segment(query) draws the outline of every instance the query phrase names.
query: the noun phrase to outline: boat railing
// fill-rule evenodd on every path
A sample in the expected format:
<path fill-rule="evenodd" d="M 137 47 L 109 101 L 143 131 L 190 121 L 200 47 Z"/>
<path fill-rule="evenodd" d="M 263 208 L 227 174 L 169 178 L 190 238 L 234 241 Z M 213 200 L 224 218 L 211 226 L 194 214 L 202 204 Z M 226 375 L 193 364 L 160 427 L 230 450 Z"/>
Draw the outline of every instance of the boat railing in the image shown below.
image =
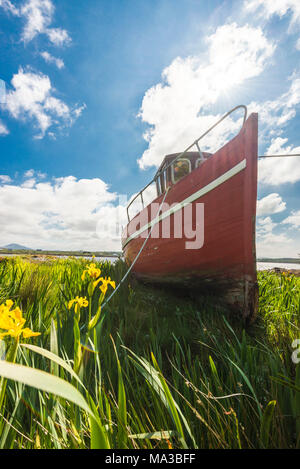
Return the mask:
<path fill-rule="evenodd" d="M 199 141 L 202 139 L 232 113 L 239 109 L 244 109 L 243 126 L 247 118 L 247 107 L 244 105 L 238 105 L 229 111 L 213 125 L 198 138 L 181 153 L 177 155 L 175 159 L 165 166 L 155 174 L 154 178 L 142 189 L 137 193 L 129 203 L 127 207 L 127 212 L 128 222 L 130 222 L 129 209 L 135 201 L 139 198 L 143 209 L 145 208 L 144 199 L 144 193 L 153 183 L 157 184 L 158 179 L 165 173 L 169 167 L 173 165 L 176 161 L 184 156 L 192 147 L 196 146 L 198 153 L 199 151 L 200 159 L 204 159 L 202 152 L 199 145 Z"/>

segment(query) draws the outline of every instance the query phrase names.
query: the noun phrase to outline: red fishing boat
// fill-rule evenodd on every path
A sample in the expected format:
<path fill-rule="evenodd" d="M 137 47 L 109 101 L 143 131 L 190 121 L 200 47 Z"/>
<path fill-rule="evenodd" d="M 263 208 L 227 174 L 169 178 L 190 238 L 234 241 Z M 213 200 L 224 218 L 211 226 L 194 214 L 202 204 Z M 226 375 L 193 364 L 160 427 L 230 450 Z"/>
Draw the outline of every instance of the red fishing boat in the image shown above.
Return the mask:
<path fill-rule="evenodd" d="M 258 301 L 258 293 L 256 273 L 255 230 L 256 218 L 258 141 L 258 115 L 252 113 L 248 119 L 246 106 L 236 106 L 183 152 L 166 156 L 152 181 L 132 199 L 127 208 L 128 224 L 122 235 L 122 245 L 125 258 L 132 266 L 132 271 L 137 277 L 146 281 L 176 285 L 190 288 L 197 292 L 213 291 L 215 295 L 220 295 L 236 311 L 245 318 L 252 319 L 256 313 Z M 213 154 L 202 152 L 198 142 L 217 125 L 238 108 L 244 108 L 244 121 L 240 133 Z M 146 203 L 146 195 L 154 184 L 156 191 L 154 198 L 150 203 Z M 138 212 L 130 218 L 130 211 L 139 200 L 141 206 Z M 197 151 L 189 151 L 195 146 Z"/>

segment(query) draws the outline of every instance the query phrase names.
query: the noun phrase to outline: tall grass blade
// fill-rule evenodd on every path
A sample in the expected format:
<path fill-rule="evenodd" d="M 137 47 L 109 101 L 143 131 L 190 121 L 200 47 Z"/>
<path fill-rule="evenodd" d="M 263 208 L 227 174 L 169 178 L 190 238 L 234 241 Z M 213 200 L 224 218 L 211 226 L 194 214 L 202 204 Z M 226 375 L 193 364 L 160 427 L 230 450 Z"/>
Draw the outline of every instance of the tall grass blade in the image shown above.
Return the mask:
<path fill-rule="evenodd" d="M 276 403 L 276 401 L 272 399 L 267 405 L 264 411 L 261 421 L 261 426 L 260 435 L 262 444 L 264 448 L 268 448 L 269 444 L 270 434 L 270 429 Z"/>
<path fill-rule="evenodd" d="M 50 360 L 56 364 L 60 366 L 70 373 L 71 376 L 85 389 L 84 385 L 78 376 L 71 367 L 71 366 L 66 363 L 66 361 L 61 358 L 53 353 L 47 350 L 37 346 L 29 344 L 21 344 L 19 345 L 23 347 L 41 355 Z"/>
<path fill-rule="evenodd" d="M 106 430 L 103 426 L 98 415 L 98 412 L 95 404 L 90 397 L 89 400 L 90 406 L 93 411 L 93 417 L 90 418 L 91 436 L 91 441 L 90 445 L 91 449 L 110 449 L 110 445 L 108 437 L 108 434 Z"/>
<path fill-rule="evenodd" d="M 90 415 L 94 417 L 93 413 L 81 393 L 76 388 L 66 381 L 43 371 L 21 365 L 9 363 L 4 361 L 0 361 L 0 376 L 19 382 L 32 387 L 58 396 L 72 402 L 84 410 Z"/>
<path fill-rule="evenodd" d="M 136 367 L 154 389 L 168 410 L 176 426 L 178 432 L 181 437 L 183 447 L 187 449 L 187 444 L 186 444 L 182 426 L 180 420 L 181 419 L 194 446 L 192 447 L 197 448 L 196 443 L 186 419 L 185 418 L 178 405 L 173 398 L 165 381 L 160 372 L 157 371 L 146 359 L 138 357 L 138 356 L 128 349 L 131 354 L 137 359 L 135 360 L 131 359 Z"/>

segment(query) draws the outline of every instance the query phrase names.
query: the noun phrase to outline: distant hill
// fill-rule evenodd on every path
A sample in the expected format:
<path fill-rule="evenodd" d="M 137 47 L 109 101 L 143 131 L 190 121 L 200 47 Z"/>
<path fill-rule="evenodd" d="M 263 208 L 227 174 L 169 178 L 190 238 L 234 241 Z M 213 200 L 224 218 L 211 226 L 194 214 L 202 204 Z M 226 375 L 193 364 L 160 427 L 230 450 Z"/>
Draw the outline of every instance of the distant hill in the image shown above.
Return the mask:
<path fill-rule="evenodd" d="M 282 263 L 295 263 L 300 264 L 300 257 L 298 258 L 258 258 L 257 260 L 258 262 L 275 263 L 273 262 Z"/>
<path fill-rule="evenodd" d="M 30 249 L 24 246 L 18 244 L 12 243 L 13 244 L 9 244 L 5 246 L 2 246 L 2 249 L 20 250 L 30 250 Z"/>

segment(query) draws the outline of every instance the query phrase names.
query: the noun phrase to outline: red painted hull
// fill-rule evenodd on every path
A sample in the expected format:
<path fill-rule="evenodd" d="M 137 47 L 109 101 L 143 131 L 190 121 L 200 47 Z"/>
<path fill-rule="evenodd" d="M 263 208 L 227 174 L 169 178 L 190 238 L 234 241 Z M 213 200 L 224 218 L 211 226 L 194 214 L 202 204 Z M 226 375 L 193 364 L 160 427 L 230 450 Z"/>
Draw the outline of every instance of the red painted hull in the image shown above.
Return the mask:
<path fill-rule="evenodd" d="M 213 188 L 192 203 L 194 207 L 196 203 L 204 203 L 204 245 L 199 249 L 186 249 L 186 242 L 191 240 L 185 237 L 175 238 L 171 228 L 171 238 L 149 238 L 133 269 L 134 274 L 141 279 L 163 283 L 186 285 L 199 291 L 214 288 L 241 314 L 247 318 L 253 318 L 257 309 L 256 255 L 255 250 L 255 232 L 257 189 L 257 139 L 258 135 L 257 122 L 257 114 L 252 114 L 247 120 L 239 134 L 196 169 L 173 186 L 167 194 L 165 202 L 171 204 L 184 201 L 188 197 L 209 185 Z M 137 236 L 128 242 L 128 233 L 132 234 L 136 229 L 136 219 L 132 219 L 123 235 L 124 256 L 129 263 L 133 262 L 146 237 Z M 243 169 L 215 187 L 214 182 L 219 180 L 232 169 L 245 164 Z M 142 211 L 150 216 L 151 204 Z M 151 203 L 162 203 L 163 194 Z M 170 215 L 171 227 L 173 219 L 174 215 Z"/>

